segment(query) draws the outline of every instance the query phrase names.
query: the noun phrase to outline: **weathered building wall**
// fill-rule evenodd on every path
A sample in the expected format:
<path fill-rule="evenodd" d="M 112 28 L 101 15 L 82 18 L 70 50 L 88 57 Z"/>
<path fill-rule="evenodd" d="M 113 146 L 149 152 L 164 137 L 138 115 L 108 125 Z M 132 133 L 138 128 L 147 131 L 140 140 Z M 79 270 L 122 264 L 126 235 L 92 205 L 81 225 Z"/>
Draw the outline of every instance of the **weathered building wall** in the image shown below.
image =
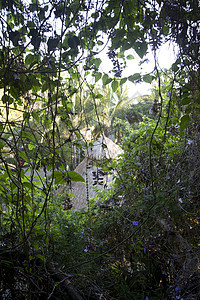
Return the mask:
<path fill-rule="evenodd" d="M 70 202 L 74 210 L 82 209 L 87 207 L 87 200 L 92 198 L 97 197 L 97 191 L 109 188 L 113 181 L 113 174 L 108 174 L 102 170 L 101 166 L 98 163 L 98 167 L 94 165 L 94 162 L 97 161 L 101 163 L 104 159 L 108 158 L 117 159 L 117 156 L 123 152 L 120 147 L 113 142 L 109 139 L 105 137 L 101 137 L 98 141 L 95 142 L 93 146 L 88 148 L 85 153 L 85 157 L 83 161 L 78 165 L 74 171 L 78 173 L 85 179 L 85 183 L 81 182 L 72 182 L 70 187 L 64 184 L 57 190 L 56 194 L 61 196 L 64 201 L 68 201 L 67 197 L 67 193 L 73 193 L 77 198 L 71 197 Z"/>

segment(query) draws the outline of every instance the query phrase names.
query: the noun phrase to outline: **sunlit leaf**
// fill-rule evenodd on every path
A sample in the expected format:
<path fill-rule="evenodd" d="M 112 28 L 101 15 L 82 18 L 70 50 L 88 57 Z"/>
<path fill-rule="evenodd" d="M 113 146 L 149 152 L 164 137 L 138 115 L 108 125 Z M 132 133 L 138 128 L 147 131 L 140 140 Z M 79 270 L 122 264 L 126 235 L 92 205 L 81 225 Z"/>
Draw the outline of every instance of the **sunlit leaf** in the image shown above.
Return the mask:
<path fill-rule="evenodd" d="M 109 78 L 107 74 L 104 74 L 102 78 L 103 85 L 105 85 L 109 84 L 112 80 L 113 79 Z"/>
<path fill-rule="evenodd" d="M 120 85 L 123 85 L 127 80 L 127 78 L 122 78 L 120 81 Z"/>
<path fill-rule="evenodd" d="M 101 78 L 102 74 L 100 72 L 96 72 L 98 73 L 95 73 L 95 82 L 96 82 Z"/>
<path fill-rule="evenodd" d="M 84 178 L 79 174 L 77 172 L 73 171 L 69 171 L 68 174 L 72 181 L 79 182 L 85 182 Z"/>
<path fill-rule="evenodd" d="M 61 184 L 65 182 L 65 177 L 63 173 L 64 172 L 58 171 L 54 171 L 55 184 Z"/>
<path fill-rule="evenodd" d="M 118 86 L 118 82 L 115 80 L 114 80 L 111 85 L 112 87 L 113 92 L 115 92 L 117 90 Z"/>
<path fill-rule="evenodd" d="M 141 75 L 138 73 L 136 73 L 128 77 L 128 80 L 134 83 L 135 83 L 135 81 L 141 80 Z"/>
<path fill-rule="evenodd" d="M 148 74 L 147 74 L 143 76 L 143 81 L 147 83 L 152 83 L 152 82 L 154 78 L 152 75 Z"/>
<path fill-rule="evenodd" d="M 126 58 L 129 60 L 133 60 L 134 58 L 135 57 L 131 54 L 129 54 L 129 56 L 128 54 Z"/>

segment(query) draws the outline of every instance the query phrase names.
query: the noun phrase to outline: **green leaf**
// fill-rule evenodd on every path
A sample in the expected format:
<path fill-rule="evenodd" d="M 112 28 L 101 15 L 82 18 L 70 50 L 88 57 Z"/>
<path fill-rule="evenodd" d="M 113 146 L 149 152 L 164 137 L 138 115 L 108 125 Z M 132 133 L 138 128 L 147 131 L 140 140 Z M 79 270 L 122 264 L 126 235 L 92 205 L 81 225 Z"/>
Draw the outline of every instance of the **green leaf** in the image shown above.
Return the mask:
<path fill-rule="evenodd" d="M 112 87 L 113 92 L 115 92 L 117 90 L 118 86 L 118 82 L 115 80 L 114 80 L 111 85 Z"/>
<path fill-rule="evenodd" d="M 99 46 L 103 45 L 103 42 L 99 40 L 98 39 L 97 43 Z"/>
<path fill-rule="evenodd" d="M 36 148 L 36 145 L 30 144 L 28 144 L 28 148 L 30 151 Z"/>
<path fill-rule="evenodd" d="M 192 110 L 192 109 L 191 105 L 187 105 L 185 110 L 185 114 L 190 114 Z"/>
<path fill-rule="evenodd" d="M 20 151 L 22 152 L 19 152 L 19 156 L 25 161 L 29 161 L 29 160 L 25 152 L 24 151 Z"/>
<path fill-rule="evenodd" d="M 113 161 L 110 165 L 111 168 L 116 168 L 117 162 L 115 161 Z"/>
<path fill-rule="evenodd" d="M 49 38 L 47 43 L 48 47 L 48 52 L 49 52 L 56 49 L 57 45 L 58 47 L 59 39 L 57 38 Z"/>
<path fill-rule="evenodd" d="M 131 54 L 129 54 L 126 58 L 129 60 L 133 60 L 134 58 L 135 57 Z"/>
<path fill-rule="evenodd" d="M 143 76 L 143 81 L 147 83 L 152 83 L 152 82 L 154 78 L 152 75 L 147 74 Z"/>
<path fill-rule="evenodd" d="M 104 74 L 102 78 L 103 85 L 105 85 L 109 84 L 112 80 L 113 79 L 109 78 L 107 74 Z"/>
<path fill-rule="evenodd" d="M 187 97 L 184 97 L 181 102 L 182 105 L 189 105 L 187 104 L 191 103 L 191 98 Z"/>
<path fill-rule="evenodd" d="M 34 47 L 34 51 L 35 49 L 37 51 L 39 48 L 42 40 L 40 36 L 35 36 L 37 37 L 32 37 L 31 42 L 31 43 Z"/>
<path fill-rule="evenodd" d="M 40 254 L 36 254 L 36 258 L 37 257 L 43 261 L 44 262 L 46 262 L 46 258 L 42 255 Z"/>
<path fill-rule="evenodd" d="M 107 78 L 109 79 L 107 80 L 105 85 L 109 84 L 112 80 L 111 78 Z"/>
<path fill-rule="evenodd" d="M 98 69 L 102 61 L 100 58 L 95 58 L 94 61 L 95 67 Z"/>
<path fill-rule="evenodd" d="M 163 33 L 166 37 L 169 33 L 169 26 L 165 26 L 167 25 L 163 26 Z"/>
<path fill-rule="evenodd" d="M 119 58 L 124 58 L 124 51 L 120 52 L 117 54 L 118 59 Z"/>
<path fill-rule="evenodd" d="M 180 127 L 182 129 L 186 129 L 189 125 L 191 121 L 191 119 L 189 115 L 187 114 L 185 115 L 181 118 Z"/>
<path fill-rule="evenodd" d="M 9 96 L 5 94 L 5 95 L 2 96 L 2 99 L 1 99 L 4 104 L 6 104 L 4 103 L 10 104 L 14 102 L 12 97 Z"/>
<path fill-rule="evenodd" d="M 32 182 L 25 181 L 27 182 L 23 182 L 23 186 L 27 188 L 28 189 L 32 189 L 33 188 L 33 184 L 30 183 Z"/>
<path fill-rule="evenodd" d="M 110 170 L 110 168 L 105 166 L 102 166 L 102 170 L 106 172 L 109 172 Z"/>
<path fill-rule="evenodd" d="M 77 196 L 72 193 L 68 193 L 69 198 L 70 197 L 72 197 L 77 198 L 75 197 Z"/>
<path fill-rule="evenodd" d="M 33 136 L 34 135 L 29 132 L 22 131 L 22 138 L 28 138 L 29 139 L 35 143 L 35 137 Z"/>
<path fill-rule="evenodd" d="M 25 63 L 26 65 L 30 65 L 34 60 L 34 55 L 30 54 L 28 54 L 25 59 Z"/>
<path fill-rule="evenodd" d="M 120 81 L 120 85 L 123 85 L 127 80 L 127 78 L 122 78 Z"/>
<path fill-rule="evenodd" d="M 103 95 L 102 94 L 98 94 L 94 96 L 96 97 L 95 98 L 99 99 L 103 98 Z"/>
<path fill-rule="evenodd" d="M 108 79 L 109 78 L 107 74 L 104 74 L 102 78 L 103 85 L 106 85 L 106 82 Z"/>
<path fill-rule="evenodd" d="M 102 75 L 100 72 L 96 72 L 98 73 L 95 73 L 95 81 L 96 83 L 99 79 L 100 81 L 100 79 Z"/>
<path fill-rule="evenodd" d="M 172 69 L 175 73 L 176 72 L 179 70 L 179 67 L 177 63 L 176 62 L 172 64 Z"/>
<path fill-rule="evenodd" d="M 11 86 L 10 89 L 10 93 L 14 98 L 15 99 L 19 99 L 20 97 L 19 91 L 18 88 L 14 87 L 16 86 Z"/>
<path fill-rule="evenodd" d="M 85 182 L 84 178 L 79 174 L 78 173 L 73 171 L 69 171 L 68 174 L 72 181 L 79 182 Z"/>
<path fill-rule="evenodd" d="M 3 149 L 5 145 L 5 142 L 1 140 L 0 141 L 0 149 Z"/>
<path fill-rule="evenodd" d="M 147 52 L 147 47 L 148 49 L 146 42 L 136 42 L 134 46 L 134 48 L 136 52 L 140 57 L 141 58 L 145 57 L 144 56 Z"/>
<path fill-rule="evenodd" d="M 61 184 L 65 182 L 65 178 L 64 174 L 60 171 L 54 171 L 55 184 Z"/>
<path fill-rule="evenodd" d="M 134 81 L 141 80 L 141 75 L 139 73 L 135 73 L 135 74 L 129 76 L 128 79 L 130 81 L 134 83 L 136 82 Z"/>
<path fill-rule="evenodd" d="M 72 38 L 71 36 L 68 40 L 68 46 L 69 44 L 70 48 L 75 49 L 77 49 L 78 45 L 80 45 L 80 41 L 78 37 L 74 36 Z"/>
<path fill-rule="evenodd" d="M 20 33 L 17 31 L 12 31 L 9 33 L 9 37 L 11 41 L 12 41 L 14 46 L 18 46 L 18 43 L 20 39 Z"/>

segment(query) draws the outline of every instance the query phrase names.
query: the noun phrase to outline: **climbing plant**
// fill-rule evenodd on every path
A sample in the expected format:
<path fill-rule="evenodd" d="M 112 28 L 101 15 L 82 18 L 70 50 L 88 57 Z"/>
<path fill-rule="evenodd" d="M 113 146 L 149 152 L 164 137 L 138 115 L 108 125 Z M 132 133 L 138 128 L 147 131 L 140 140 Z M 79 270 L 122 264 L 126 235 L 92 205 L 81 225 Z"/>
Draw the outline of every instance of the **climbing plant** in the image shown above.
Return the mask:
<path fill-rule="evenodd" d="M 47 2 L 36 0 L 28 1 L 14 0 L 0 2 L 0 87 L 1 91 L 0 110 L 0 195 L 1 209 L 0 213 L 2 270 L 1 275 L 2 297 L 18 298 L 35 299 L 43 296 L 43 289 L 47 300 L 53 296 L 57 281 L 64 282 L 63 277 L 54 277 L 57 273 L 50 263 L 51 257 L 55 258 L 52 240 L 59 239 L 59 230 L 52 233 L 53 216 L 60 216 L 59 203 L 55 203 L 57 215 L 52 212 L 54 189 L 65 181 L 69 186 L 71 181 L 85 181 L 82 177 L 71 169 L 74 152 L 70 150 L 75 146 L 80 148 L 85 146 L 85 141 L 80 142 L 81 136 L 80 130 L 88 123 L 84 115 L 84 87 L 87 87 L 88 98 L 95 109 L 96 121 L 100 124 L 95 104 L 102 99 L 101 95 L 95 88 L 96 84 L 109 85 L 113 93 L 117 93 L 125 82 L 133 83 L 157 81 L 157 102 L 154 102 L 157 110 L 157 121 L 147 120 L 148 126 L 144 122 L 132 138 L 138 138 L 138 149 L 133 147 L 131 137 L 125 148 L 132 161 L 137 151 L 144 152 L 144 157 L 139 155 L 148 177 L 143 189 L 148 189 L 147 209 L 151 209 L 150 200 L 157 204 L 157 189 L 162 179 L 157 179 L 163 171 L 158 168 L 157 164 L 162 163 L 163 156 L 180 150 L 178 145 L 174 151 L 173 144 L 177 141 L 171 134 L 177 134 L 177 125 L 180 130 L 180 140 L 187 131 L 187 144 L 192 136 L 198 136 L 199 103 L 199 1 L 119 0 L 83 1 L 51 0 Z M 157 51 L 165 41 L 172 41 L 178 45 L 179 53 L 170 73 L 164 75 L 168 92 L 164 91 L 162 85 L 163 75 L 157 63 Z M 132 50 L 143 63 L 149 50 L 153 51 L 155 66 L 151 73 L 147 74 L 134 73 L 126 78 L 122 77 L 123 69 L 133 58 L 132 54 L 126 55 L 126 50 Z M 107 56 L 113 64 L 112 70 L 102 73 L 100 67 L 102 62 L 99 54 L 107 47 Z M 70 227 L 68 238 L 72 239 L 72 231 L 76 232 L 75 225 L 64 220 L 60 230 L 64 231 L 65 225 Z M 144 175 L 140 168 L 141 162 L 134 161 L 134 171 L 138 180 Z M 128 183 L 127 192 L 131 184 L 123 172 L 129 169 L 129 165 L 121 164 L 121 179 L 125 178 Z M 79 296 L 67 284 L 66 289 L 73 295 Z M 44 280 L 41 275 L 48 265 L 48 271 Z M 146 144 L 142 143 L 137 134 L 144 136 Z M 88 238 L 91 243 L 92 232 L 88 231 Z M 5 277 L 7 265 L 9 270 L 9 276 Z M 130 143 L 133 152 L 126 149 Z M 136 185 L 136 195 L 141 187 Z M 176 158 L 170 158 L 172 166 Z M 55 280 L 49 279 L 50 273 Z M 167 186 L 168 179 L 163 178 Z M 115 275 L 117 267 L 113 265 Z M 17 291 L 17 286 L 24 287 Z M 188 197 L 191 190 L 187 188 Z M 105 166 L 111 170 L 113 166 Z M 127 202 L 132 205 L 131 198 Z M 116 183 L 121 184 L 119 178 Z"/>

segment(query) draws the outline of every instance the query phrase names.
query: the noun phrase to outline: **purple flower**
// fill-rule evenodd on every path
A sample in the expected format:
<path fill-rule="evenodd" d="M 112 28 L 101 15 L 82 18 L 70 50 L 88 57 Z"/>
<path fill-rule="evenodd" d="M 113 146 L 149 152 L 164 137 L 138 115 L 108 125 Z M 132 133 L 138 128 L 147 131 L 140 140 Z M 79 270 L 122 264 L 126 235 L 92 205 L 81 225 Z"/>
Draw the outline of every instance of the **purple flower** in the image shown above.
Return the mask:
<path fill-rule="evenodd" d="M 134 221 L 131 223 L 135 226 L 139 225 L 138 224 L 138 221 Z"/>
<path fill-rule="evenodd" d="M 15 80 L 19 79 L 19 73 L 14 73 L 13 76 Z"/>
<path fill-rule="evenodd" d="M 86 249 L 85 247 L 84 252 L 88 252 L 88 249 L 86 245 Z"/>
<path fill-rule="evenodd" d="M 82 230 L 81 234 L 84 234 L 84 228 L 83 231 Z"/>
<path fill-rule="evenodd" d="M 176 287 L 175 290 L 177 292 L 181 291 L 180 287 Z"/>
<path fill-rule="evenodd" d="M 191 145 L 193 142 L 193 140 L 188 140 L 187 145 Z"/>
<path fill-rule="evenodd" d="M 147 298 L 146 296 L 145 300 L 149 300 L 148 296 Z"/>

